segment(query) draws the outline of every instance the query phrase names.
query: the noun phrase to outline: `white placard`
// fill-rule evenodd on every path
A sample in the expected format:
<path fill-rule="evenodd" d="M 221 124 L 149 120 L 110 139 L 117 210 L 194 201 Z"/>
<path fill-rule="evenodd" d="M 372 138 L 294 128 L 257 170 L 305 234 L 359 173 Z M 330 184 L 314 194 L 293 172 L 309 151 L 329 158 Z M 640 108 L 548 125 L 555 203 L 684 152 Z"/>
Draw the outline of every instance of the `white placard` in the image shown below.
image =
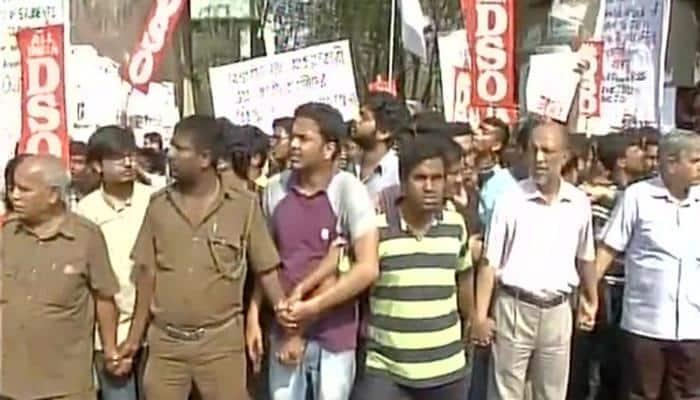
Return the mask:
<path fill-rule="evenodd" d="M 458 121 L 465 122 L 469 120 L 467 113 L 468 106 L 470 102 L 469 96 L 456 93 L 456 83 L 462 72 L 469 69 L 469 51 L 466 30 L 457 30 L 448 34 L 439 36 L 438 40 L 439 56 L 444 114 L 447 121 L 452 122 Z M 456 96 L 463 97 L 462 101 L 456 101 Z M 470 86 L 470 79 L 466 78 L 465 82 Z"/>
<path fill-rule="evenodd" d="M 269 133 L 272 129 L 272 121 L 276 118 L 292 115 L 296 107 L 307 102 L 320 102 L 329 104 L 338 109 L 346 120 L 356 117 L 358 110 L 358 100 L 349 42 L 345 40 L 255 59 L 223 66 L 209 68 L 209 72 L 214 110 L 217 117 L 226 117 L 236 124 L 252 124 Z"/>
<path fill-rule="evenodd" d="M 664 69 L 669 24 L 670 0 L 602 0 L 597 31 L 604 43 L 603 72 L 603 81 L 601 87 L 601 116 L 607 126 L 618 128 L 631 125 L 636 126 L 650 125 L 659 126 L 659 111 L 663 104 Z"/>
<path fill-rule="evenodd" d="M 67 96 L 67 114 L 71 139 L 86 142 L 99 126 L 125 123 L 133 130 L 138 142 L 141 143 L 144 134 L 153 131 L 160 133 L 167 144 L 180 114 L 175 101 L 175 91 L 174 84 L 170 82 L 151 82 L 148 95 L 136 90 L 132 90 L 131 86 L 123 80 L 119 72 L 119 65 L 109 58 L 100 56 L 94 47 L 87 45 L 71 47 L 71 58 L 74 71 L 66 86 Z"/>
<path fill-rule="evenodd" d="M 526 88 L 526 101 L 527 111 L 550 118 L 554 120 L 566 123 L 577 88 L 581 76 L 574 71 L 576 64 L 576 58 L 574 53 L 552 53 L 531 56 Z"/>

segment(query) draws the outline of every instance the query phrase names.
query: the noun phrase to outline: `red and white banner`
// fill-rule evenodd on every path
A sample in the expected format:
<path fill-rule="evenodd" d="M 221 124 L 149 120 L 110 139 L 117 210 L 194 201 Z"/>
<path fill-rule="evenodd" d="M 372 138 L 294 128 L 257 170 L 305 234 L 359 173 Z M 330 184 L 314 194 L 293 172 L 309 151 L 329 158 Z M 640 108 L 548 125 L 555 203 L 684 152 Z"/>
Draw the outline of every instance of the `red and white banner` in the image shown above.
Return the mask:
<path fill-rule="evenodd" d="M 18 47 L 21 55 L 21 63 L 22 85 L 21 89 L 22 103 L 22 130 L 18 153 L 49 154 L 62 158 L 67 167 L 69 160 L 69 138 L 67 133 L 64 70 L 64 30 L 62 25 L 53 25 L 46 27 L 20 30 L 17 34 Z"/>
<path fill-rule="evenodd" d="M 472 72 L 472 105 L 479 107 L 512 108 L 516 107 L 515 50 L 515 0 L 461 0 L 461 6 L 469 44 Z"/>
<path fill-rule="evenodd" d="M 153 0 L 153 4 L 147 18 L 143 32 L 123 70 L 124 78 L 136 89 L 144 93 L 148 93 L 150 83 L 162 63 L 166 46 L 170 41 L 178 22 L 187 2 L 186 0 Z"/>
<path fill-rule="evenodd" d="M 579 115 L 586 117 L 599 117 L 601 109 L 601 89 L 603 77 L 603 65 L 604 43 L 601 41 L 587 41 L 582 43 L 579 53 L 582 61 L 587 65 L 582 75 L 579 90 Z"/>
<path fill-rule="evenodd" d="M 511 124 L 516 122 L 518 117 L 518 111 L 516 107 L 503 107 L 475 106 L 470 103 L 472 98 L 469 93 L 473 90 L 471 79 L 471 75 L 468 69 L 455 67 L 454 70 L 454 92 L 452 97 L 454 100 L 452 114 L 452 120 L 458 122 L 467 122 L 474 126 L 478 126 L 480 122 L 489 117 L 496 117 L 506 123 Z"/>
<path fill-rule="evenodd" d="M 381 75 L 378 75 L 374 81 L 368 84 L 368 90 L 370 93 L 375 92 L 384 92 L 394 95 L 392 96 L 397 96 L 398 91 L 397 86 L 397 82 L 398 81 L 394 80 L 390 82 L 384 79 Z"/>

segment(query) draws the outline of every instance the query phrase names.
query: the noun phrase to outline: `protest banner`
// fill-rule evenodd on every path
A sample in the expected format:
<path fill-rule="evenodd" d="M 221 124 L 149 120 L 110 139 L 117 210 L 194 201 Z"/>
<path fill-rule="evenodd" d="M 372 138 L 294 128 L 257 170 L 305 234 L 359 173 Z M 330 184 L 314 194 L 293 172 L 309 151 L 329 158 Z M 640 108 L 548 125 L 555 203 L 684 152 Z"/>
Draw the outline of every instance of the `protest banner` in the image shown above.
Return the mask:
<path fill-rule="evenodd" d="M 163 60 L 165 49 L 171 38 L 179 21 L 181 15 L 187 3 L 187 0 L 154 0 L 143 30 L 142 34 L 126 64 L 123 73 L 126 81 L 130 82 L 135 89 L 147 94 L 151 83 Z"/>
<path fill-rule="evenodd" d="M 190 0 L 190 15 L 192 20 L 213 19 L 246 19 L 251 18 L 251 10 L 252 6 L 250 1 L 231 0 Z"/>
<path fill-rule="evenodd" d="M 63 25 L 53 25 L 48 27 L 24 29 L 17 32 L 17 41 L 21 57 L 22 82 L 21 86 L 22 102 L 22 130 L 18 153 L 50 154 L 61 158 L 67 167 L 69 162 L 69 139 L 67 131 L 65 99 L 64 50 Z"/>
<path fill-rule="evenodd" d="M 179 119 L 179 111 L 175 101 L 175 90 L 173 82 L 150 82 L 148 95 L 132 88 L 130 84 L 122 80 L 119 64 L 107 57 L 100 56 L 95 48 L 89 45 L 71 46 L 71 58 L 77 71 L 67 82 L 66 92 L 68 129 L 71 139 L 86 142 L 99 126 L 116 124 L 129 127 L 133 130 L 137 143 L 141 143 L 144 134 L 153 131 L 160 133 L 166 142 L 170 139 L 174 126 Z"/>
<path fill-rule="evenodd" d="M 604 41 L 603 78 L 601 92 L 601 117 L 607 126 L 617 128 L 630 125 L 637 126 L 659 126 L 659 111 L 663 104 L 663 94 L 665 59 L 669 26 L 670 0 L 602 0 L 596 37 L 600 37 Z"/>
<path fill-rule="evenodd" d="M 586 117 L 596 117 L 600 116 L 601 87 L 603 76 L 602 66 L 604 46 L 602 41 L 585 41 L 582 45 L 578 52 L 582 60 L 586 65 L 582 75 L 579 90 L 579 115 Z"/>
<path fill-rule="evenodd" d="M 321 102 L 329 104 L 338 109 L 346 120 L 356 117 L 358 110 L 358 100 L 349 42 L 345 40 L 309 47 L 304 49 L 222 66 L 209 68 L 209 72 L 214 110 L 216 117 L 225 117 L 237 124 L 249 124 L 257 126 L 265 132 L 270 132 L 272 128 L 272 121 L 276 118 L 293 115 L 296 106 L 309 102 Z"/>
<path fill-rule="evenodd" d="M 64 15 L 63 2 L 52 0 L 1 0 L 0 5 L 0 107 L 3 117 L 0 127 L 0 168 L 4 168 L 7 161 L 12 157 L 16 144 L 20 138 L 22 128 L 21 97 L 21 74 L 20 57 L 15 34 L 20 29 L 59 24 L 64 22 Z M 0 176 L 0 182 L 4 178 Z"/>
<path fill-rule="evenodd" d="M 580 77 L 575 71 L 576 65 L 576 58 L 574 53 L 550 53 L 530 56 L 530 65 L 526 87 L 526 101 L 527 111 L 566 124 L 577 89 Z M 551 81 L 556 76 L 556 85 Z"/>
<path fill-rule="evenodd" d="M 443 107 L 445 119 L 449 122 L 467 122 L 474 126 L 478 126 L 480 121 L 488 117 L 494 116 L 508 123 L 515 122 L 517 117 L 517 110 L 513 107 L 509 108 L 476 106 L 471 105 L 471 88 L 470 59 L 466 30 L 457 30 L 447 34 L 443 34 L 438 37 L 439 57 L 441 76 Z"/>
<path fill-rule="evenodd" d="M 461 6 L 470 49 L 473 90 L 471 92 L 471 104 L 475 106 L 482 106 L 511 108 L 516 106 L 515 55 L 515 0 L 503 0 L 496 2 L 492 0 L 461 0 Z"/>

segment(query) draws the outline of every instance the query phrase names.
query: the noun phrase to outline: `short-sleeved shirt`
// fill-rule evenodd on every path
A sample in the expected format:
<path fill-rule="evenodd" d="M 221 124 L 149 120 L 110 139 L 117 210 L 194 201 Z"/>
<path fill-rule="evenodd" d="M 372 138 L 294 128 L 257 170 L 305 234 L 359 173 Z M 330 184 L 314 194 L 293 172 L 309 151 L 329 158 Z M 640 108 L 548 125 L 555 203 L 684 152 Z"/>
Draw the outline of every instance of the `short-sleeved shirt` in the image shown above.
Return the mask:
<path fill-rule="evenodd" d="M 465 271 L 472 266 L 467 243 L 468 236 L 463 218 L 458 212 L 443 211 L 423 237 L 418 238 L 408 230 L 405 220 L 398 218 L 394 221 L 385 214 L 378 215 L 378 222 L 380 238 L 379 249 L 380 275 L 371 291 L 367 363 L 368 373 L 385 375 L 400 385 L 421 388 L 427 388 L 448 384 L 464 377 L 465 360 L 460 317 L 458 310 L 456 274 Z"/>
<path fill-rule="evenodd" d="M 155 192 L 151 187 L 135 181 L 132 196 L 121 206 L 117 206 L 102 189 L 95 190 L 79 201 L 75 211 L 99 226 L 106 239 L 110 263 L 119 281 L 120 291 L 115 297 L 119 311 L 118 342 L 122 342 L 127 337 L 134 310 L 135 300 L 135 287 L 131 278 L 133 263 L 130 256 L 147 209 L 151 195 Z M 96 335 L 96 348 L 101 349 L 100 336 Z"/>
<path fill-rule="evenodd" d="M 334 175 L 325 191 L 318 192 L 312 196 L 305 196 L 296 189 L 295 176 L 292 171 L 286 171 L 271 179 L 263 194 L 263 208 L 282 259 L 280 276 L 284 289 L 288 292 L 306 277 L 327 253 L 330 243 L 339 236 L 346 238 L 351 244 L 372 230 L 376 229 L 374 208 L 366 189 L 359 180 L 349 173 L 341 171 Z M 324 349 L 335 352 L 350 350 L 356 348 L 357 326 L 357 306 L 355 301 L 349 301 L 320 318 L 316 325 L 309 328 L 306 333 L 310 339 L 317 340 Z"/>
<path fill-rule="evenodd" d="M 550 298 L 557 295 L 569 293 L 580 283 L 575 260 L 593 262 L 595 254 L 590 201 L 582 191 L 561 179 L 559 191 L 553 203 L 547 204 L 542 193 L 538 189 L 532 179 L 525 179 L 497 200 L 486 235 L 484 250 L 489 264 L 495 269 L 501 283 L 510 286 L 516 287 L 543 298 Z"/>
<path fill-rule="evenodd" d="M 362 180 L 368 191 L 371 198 L 376 198 L 382 190 L 400 183 L 399 174 L 399 163 L 398 156 L 394 150 L 389 150 L 382 158 L 373 173 Z M 355 165 L 355 173 L 357 177 L 360 177 L 361 171 L 361 165 Z"/>
<path fill-rule="evenodd" d="M 480 201 L 478 207 L 478 211 L 480 220 L 483 225 L 488 225 L 490 221 L 496 201 L 507 192 L 511 190 L 517 185 L 517 181 L 513 175 L 510 169 L 504 168 L 498 168 L 488 180 L 484 184 L 479 193 Z"/>
<path fill-rule="evenodd" d="M 16 218 L 6 221 L 3 227 L 3 259 L 1 308 L 2 312 L 2 378 L 0 388 L 1 394 L 20 399 L 50 398 L 85 392 L 93 387 L 92 363 L 94 350 L 95 296 L 110 298 L 119 291 L 118 282 L 111 268 L 104 238 L 97 226 L 78 215 L 68 212 L 56 232 L 50 236 L 38 237 Z"/>
<path fill-rule="evenodd" d="M 186 218 L 174 185 L 152 195 L 132 256 L 135 264 L 135 278 L 146 270 L 155 273 L 156 284 L 151 312 L 155 323 L 185 329 L 217 326 L 242 315 L 244 283 L 249 266 L 257 275 L 276 269 L 280 259 L 264 222 L 257 197 L 248 191 L 226 188 L 221 185 L 217 199 L 202 223 L 195 225 Z"/>
<path fill-rule="evenodd" d="M 610 221 L 603 231 L 602 240 L 609 247 L 619 252 L 625 252 L 625 290 L 623 303 L 622 328 L 636 334 L 663 340 L 700 340 L 700 291 L 697 286 L 700 281 L 700 247 L 697 242 L 700 237 L 700 187 L 693 187 L 685 200 L 679 201 L 672 196 L 661 179 L 657 177 L 630 185 L 613 211 Z"/>

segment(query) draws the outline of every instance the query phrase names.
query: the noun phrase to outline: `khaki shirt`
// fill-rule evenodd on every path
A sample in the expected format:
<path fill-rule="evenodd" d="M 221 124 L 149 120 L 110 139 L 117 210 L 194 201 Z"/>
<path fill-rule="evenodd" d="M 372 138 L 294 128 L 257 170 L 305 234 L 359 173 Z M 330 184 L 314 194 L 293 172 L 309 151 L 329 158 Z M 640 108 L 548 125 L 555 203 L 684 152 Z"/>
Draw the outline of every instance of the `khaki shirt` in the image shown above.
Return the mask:
<path fill-rule="evenodd" d="M 0 390 L 4 395 L 24 399 L 55 397 L 84 392 L 92 389 L 93 331 L 95 323 L 93 292 L 107 298 L 118 293 L 119 286 L 110 265 L 104 238 L 97 226 L 82 217 L 69 212 L 57 231 L 48 237 L 38 237 L 16 219 L 7 220 L 3 227 L 3 260 L 1 306 L 2 312 L 2 374 Z"/>
<path fill-rule="evenodd" d="M 154 297 L 151 310 L 155 322 L 160 325 L 167 324 L 182 329 L 216 326 L 243 314 L 243 288 L 249 264 L 255 273 L 260 274 L 275 269 L 279 263 L 279 257 L 271 237 L 266 228 L 256 195 L 244 190 L 237 190 L 221 185 L 219 196 L 208 215 L 199 226 L 195 226 L 186 218 L 172 185 L 152 197 L 132 254 L 135 264 L 135 278 L 144 271 L 155 273 L 156 281 Z"/>

